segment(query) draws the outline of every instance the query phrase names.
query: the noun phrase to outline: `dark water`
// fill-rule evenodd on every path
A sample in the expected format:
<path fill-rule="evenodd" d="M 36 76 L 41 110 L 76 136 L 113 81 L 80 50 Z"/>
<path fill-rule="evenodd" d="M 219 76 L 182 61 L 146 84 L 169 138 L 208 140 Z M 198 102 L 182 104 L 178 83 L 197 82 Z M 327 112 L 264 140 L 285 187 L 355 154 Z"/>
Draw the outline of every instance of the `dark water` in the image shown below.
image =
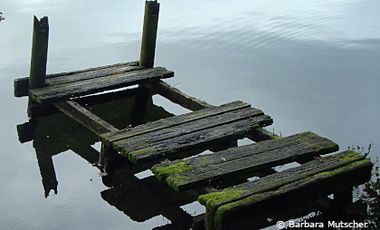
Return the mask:
<path fill-rule="evenodd" d="M 238 99 L 251 103 L 273 117 L 275 124 L 269 128 L 284 136 L 307 130 L 326 136 L 340 144 L 342 150 L 349 146 L 372 147 L 370 155 L 373 159 L 380 156 L 380 112 L 378 87 L 380 83 L 380 22 L 379 18 L 380 2 L 375 0 L 335 0 L 331 1 L 275 0 L 201 1 L 188 1 L 162 0 L 156 63 L 176 71 L 176 77 L 169 81 L 183 90 L 214 104 L 220 104 Z M 143 1 L 73 1 L 69 0 L 43 1 L 3 0 L 0 5 L 5 20 L 0 22 L 0 54 L 1 155 L 0 225 L 5 229 L 145 229 L 169 223 L 170 210 L 157 216 L 154 211 L 146 211 L 143 216 L 136 212 L 139 208 L 149 210 L 149 200 L 123 205 L 124 208 L 111 206 L 113 194 L 102 182 L 97 169 L 90 164 L 93 155 L 80 156 L 72 151 L 76 138 L 85 143 L 95 143 L 94 139 L 84 133 L 78 136 L 68 137 L 72 133 L 80 134 L 84 131 L 58 115 L 46 119 L 39 128 L 41 134 L 39 148 L 51 152 L 58 185 L 58 195 L 52 195 L 45 199 L 38 159 L 31 142 L 19 144 L 16 125 L 26 122 L 26 98 L 19 99 L 13 98 L 13 78 L 28 75 L 31 41 L 32 15 L 49 16 L 50 34 L 48 72 L 57 72 L 126 61 L 136 60 L 139 52 L 139 42 L 143 12 Z M 189 213 L 202 211 L 195 205 L 190 205 Z M 183 112 L 174 106 L 167 109 L 176 113 Z M 49 142 L 48 133 L 57 138 Z M 155 184 L 147 177 L 147 184 Z"/>

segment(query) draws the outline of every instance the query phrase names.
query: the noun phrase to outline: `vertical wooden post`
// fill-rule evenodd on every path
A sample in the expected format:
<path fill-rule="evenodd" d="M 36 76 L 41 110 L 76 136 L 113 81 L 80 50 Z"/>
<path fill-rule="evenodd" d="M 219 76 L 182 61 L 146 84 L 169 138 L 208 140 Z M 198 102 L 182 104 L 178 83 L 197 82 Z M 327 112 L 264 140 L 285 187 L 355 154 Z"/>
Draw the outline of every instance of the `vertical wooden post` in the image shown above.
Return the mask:
<path fill-rule="evenodd" d="M 43 87 L 45 84 L 46 72 L 47 58 L 48 46 L 49 28 L 48 17 L 43 17 L 39 21 L 35 15 L 34 17 L 33 34 L 33 38 L 31 59 L 31 63 L 29 81 L 29 89 L 33 89 Z M 36 104 L 29 96 L 28 110 L 28 114 L 30 118 L 32 116 L 31 111 L 32 106 Z"/>
<path fill-rule="evenodd" d="M 345 191 L 339 192 L 334 194 L 334 198 L 331 203 L 331 212 L 330 216 L 334 216 L 337 220 L 343 220 L 346 216 L 349 205 L 351 205 L 353 200 L 353 195 L 352 197 L 353 189 L 354 188 L 350 188 Z"/>
<path fill-rule="evenodd" d="M 154 65 L 154 61 L 156 44 L 157 32 L 159 12 L 159 8 L 160 4 L 156 1 L 146 1 L 145 6 L 144 20 L 142 38 L 140 56 L 140 66 L 147 68 L 152 68 Z"/>

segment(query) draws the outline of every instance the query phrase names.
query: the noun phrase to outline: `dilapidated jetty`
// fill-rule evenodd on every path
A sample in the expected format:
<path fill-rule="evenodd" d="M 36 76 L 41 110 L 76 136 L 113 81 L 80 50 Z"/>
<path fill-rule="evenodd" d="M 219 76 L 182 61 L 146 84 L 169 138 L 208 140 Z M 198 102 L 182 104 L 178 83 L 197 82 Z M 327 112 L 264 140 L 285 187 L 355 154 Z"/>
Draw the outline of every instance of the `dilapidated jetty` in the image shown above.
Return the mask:
<path fill-rule="evenodd" d="M 190 194 L 208 209 L 205 214 L 194 218 L 193 229 L 250 229 L 259 228 L 271 224 L 266 220 L 269 214 L 280 220 L 288 219 L 286 204 L 306 206 L 306 208 L 323 207 L 322 211 L 336 218 L 342 217 L 352 202 L 352 188 L 369 180 L 371 175 L 372 163 L 363 156 L 353 151 L 347 151 L 331 154 L 339 150 L 337 143 L 311 132 L 305 132 L 286 137 L 279 137 L 263 129 L 273 123 L 272 118 L 259 109 L 252 107 L 243 101 L 236 101 L 216 106 L 190 96 L 164 82 L 164 79 L 174 77 L 174 72 L 162 67 L 154 67 L 154 61 L 159 11 L 159 3 L 155 1 L 146 1 L 140 60 L 75 71 L 53 74 L 46 74 L 49 26 L 47 17 L 40 19 L 34 18 L 33 41 L 30 77 L 16 79 L 14 83 L 15 97 L 29 96 L 28 113 L 32 123 L 49 113 L 61 112 L 93 133 L 102 143 L 101 152 L 98 157 L 98 164 L 108 176 L 115 175 L 115 167 L 124 173 L 118 173 L 118 177 L 132 178 L 135 172 L 150 168 L 156 177 L 154 183 L 160 183 L 168 189 L 157 191 L 157 186 L 146 189 L 143 198 L 158 206 L 151 214 L 139 214 L 128 206 L 119 207 L 114 201 L 111 191 L 102 193 L 103 198 L 123 211 L 135 214 L 136 219 L 143 220 L 162 211 L 172 218 L 173 223 L 182 224 L 174 219 L 181 218 L 168 211 L 189 200 L 181 194 Z M 117 100 L 133 95 L 135 99 L 131 107 L 132 126 L 120 128 L 90 110 L 89 105 Z M 155 94 L 159 94 L 173 102 L 193 111 L 186 114 L 168 117 L 144 123 L 144 115 Z M 138 197 L 142 181 L 128 182 L 133 192 L 125 197 Z M 94 161 L 92 150 L 75 147 L 75 144 L 69 144 L 76 149 L 90 162 Z M 290 168 L 280 172 L 276 171 L 275 167 L 294 162 L 298 163 L 298 167 Z M 237 139 L 248 138 L 256 143 L 238 146 Z M 115 166 L 122 160 L 129 162 L 120 168 Z M 211 154 L 199 154 L 206 150 L 212 150 Z M 19 131 L 25 130 L 27 126 L 20 126 Z M 127 87 L 138 85 L 133 90 Z M 334 193 L 333 200 L 327 197 Z M 54 183 L 49 189 L 56 187 Z"/>

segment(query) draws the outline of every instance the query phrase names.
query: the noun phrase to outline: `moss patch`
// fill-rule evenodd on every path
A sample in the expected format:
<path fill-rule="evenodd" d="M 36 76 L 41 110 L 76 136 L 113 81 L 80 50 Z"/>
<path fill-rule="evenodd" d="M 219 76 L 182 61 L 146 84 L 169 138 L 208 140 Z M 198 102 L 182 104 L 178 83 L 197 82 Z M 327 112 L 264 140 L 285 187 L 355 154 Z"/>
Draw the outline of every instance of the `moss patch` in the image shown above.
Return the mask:
<path fill-rule="evenodd" d="M 240 197 L 244 194 L 245 194 L 245 190 L 241 189 L 238 189 L 232 188 L 230 189 L 226 189 L 222 191 L 218 192 L 215 192 L 199 196 L 198 201 L 202 204 L 206 206 L 207 208 L 211 208 L 222 203 L 226 202 L 230 200 L 236 199 Z"/>
<path fill-rule="evenodd" d="M 172 164 L 165 166 L 156 166 L 152 168 L 153 173 L 154 173 L 159 180 L 162 181 L 164 180 L 171 175 L 179 174 L 183 172 L 189 171 L 193 168 L 189 165 L 189 162 L 187 161 L 180 161 L 180 162 Z"/>

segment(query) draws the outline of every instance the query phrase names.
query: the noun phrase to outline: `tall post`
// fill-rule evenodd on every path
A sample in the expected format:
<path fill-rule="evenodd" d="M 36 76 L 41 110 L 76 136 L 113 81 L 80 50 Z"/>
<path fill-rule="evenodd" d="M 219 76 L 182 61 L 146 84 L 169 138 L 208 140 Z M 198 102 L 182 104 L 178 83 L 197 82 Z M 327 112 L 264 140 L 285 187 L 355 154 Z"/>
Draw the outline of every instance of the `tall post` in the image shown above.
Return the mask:
<path fill-rule="evenodd" d="M 142 38 L 140 56 L 140 66 L 147 68 L 152 68 L 154 65 L 154 61 L 156 44 L 157 32 L 159 12 L 159 8 L 160 4 L 156 1 L 146 1 L 145 6 L 144 20 Z"/>
<path fill-rule="evenodd" d="M 44 17 L 39 20 L 34 15 L 33 36 L 31 62 L 29 81 L 29 89 L 34 89 L 42 87 L 45 85 L 46 72 L 47 60 L 48 46 L 49 28 L 48 17 Z M 29 96 L 28 111 L 29 118 L 33 115 L 31 114 L 32 108 L 36 103 Z"/>

